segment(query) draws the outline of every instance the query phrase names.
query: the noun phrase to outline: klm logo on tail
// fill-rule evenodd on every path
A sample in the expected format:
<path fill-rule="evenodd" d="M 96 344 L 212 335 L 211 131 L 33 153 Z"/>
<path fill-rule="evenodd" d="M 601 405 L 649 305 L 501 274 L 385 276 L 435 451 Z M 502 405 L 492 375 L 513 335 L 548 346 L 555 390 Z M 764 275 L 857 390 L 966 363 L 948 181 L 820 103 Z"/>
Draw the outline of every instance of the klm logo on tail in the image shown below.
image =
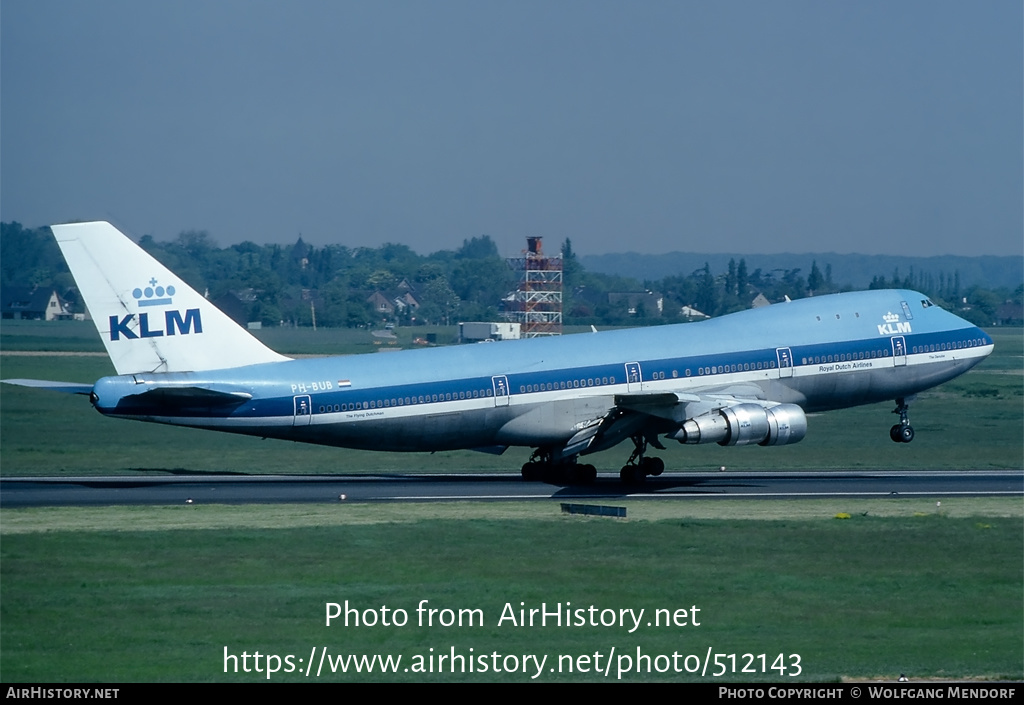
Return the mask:
<path fill-rule="evenodd" d="M 173 310 L 164 311 L 164 329 L 152 329 L 148 313 L 139 313 L 138 333 L 129 326 L 136 314 L 128 314 L 119 320 L 117 316 L 109 316 L 110 332 L 110 340 L 115 341 L 120 340 L 122 335 L 127 339 L 131 339 L 161 337 L 165 335 L 172 336 L 178 333 L 185 335 L 192 333 L 202 333 L 202 323 L 199 309 L 187 309 L 183 316 L 181 311 Z"/>
<path fill-rule="evenodd" d="M 166 287 L 158 286 L 156 278 L 151 278 L 150 285 L 144 289 L 136 287 L 132 293 L 133 297 L 137 300 L 140 307 L 154 306 L 172 303 L 175 290 L 174 286 L 170 285 Z"/>
<path fill-rule="evenodd" d="M 117 315 L 109 317 L 110 341 L 119 341 L 122 336 L 126 339 L 133 339 L 172 336 L 178 333 L 185 335 L 192 333 L 202 333 L 202 323 L 199 309 L 187 309 L 183 315 L 180 310 L 164 310 L 163 328 L 151 327 L 149 312 L 138 313 L 138 326 L 135 330 L 130 325 L 136 314 L 129 314 L 119 319 Z M 172 305 L 175 288 L 171 285 L 165 287 L 157 285 L 157 280 L 153 277 L 146 288 L 134 288 L 132 295 L 137 300 L 139 308 L 168 305 Z"/>

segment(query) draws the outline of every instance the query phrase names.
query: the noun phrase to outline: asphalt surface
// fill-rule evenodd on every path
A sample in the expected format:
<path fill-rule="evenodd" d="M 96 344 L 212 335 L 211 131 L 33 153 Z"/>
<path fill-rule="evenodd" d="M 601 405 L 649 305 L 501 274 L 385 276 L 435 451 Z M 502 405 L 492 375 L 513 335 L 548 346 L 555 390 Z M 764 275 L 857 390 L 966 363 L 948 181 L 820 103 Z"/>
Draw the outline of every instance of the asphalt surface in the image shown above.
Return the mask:
<path fill-rule="evenodd" d="M 258 503 L 432 501 L 643 498 L 669 500 L 688 500 L 722 498 L 911 497 L 996 496 L 1024 496 L 1024 471 L 1004 471 L 826 472 L 668 473 L 639 485 L 623 485 L 616 475 L 605 475 L 589 486 L 572 486 L 523 481 L 518 474 L 276 476 L 199 476 L 121 477 L 9 478 L 0 480 L 0 507 L 120 505 L 170 505 L 188 503 Z"/>

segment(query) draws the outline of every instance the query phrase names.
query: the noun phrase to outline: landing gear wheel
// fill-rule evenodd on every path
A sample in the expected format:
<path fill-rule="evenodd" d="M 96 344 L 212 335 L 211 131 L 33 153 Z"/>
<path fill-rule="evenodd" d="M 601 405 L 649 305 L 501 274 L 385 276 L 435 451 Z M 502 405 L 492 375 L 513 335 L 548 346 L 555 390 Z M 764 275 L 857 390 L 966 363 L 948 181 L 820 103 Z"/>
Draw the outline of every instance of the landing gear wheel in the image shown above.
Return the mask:
<path fill-rule="evenodd" d="M 635 465 L 625 465 L 620 471 L 620 480 L 625 484 L 642 484 L 646 479 L 646 475 L 640 467 Z"/>
<path fill-rule="evenodd" d="M 913 428 L 909 425 L 896 424 L 890 430 L 890 437 L 894 442 L 903 443 L 909 443 L 914 439 L 915 433 Z"/>
<path fill-rule="evenodd" d="M 907 443 L 911 442 L 914 438 L 915 433 L 909 422 L 909 406 L 908 402 L 910 398 L 898 398 L 896 401 L 897 405 L 892 413 L 898 414 L 900 418 L 900 423 L 891 427 L 890 432 L 890 438 L 895 442 Z"/>
<path fill-rule="evenodd" d="M 634 444 L 634 450 L 626 464 L 620 471 L 620 478 L 624 484 L 638 484 L 643 483 L 648 475 L 658 476 L 663 473 L 665 467 L 663 459 L 655 457 L 644 457 L 649 442 L 647 436 L 643 433 L 639 433 L 631 437 Z M 649 443 L 660 449 L 665 449 L 655 438 Z"/>
<path fill-rule="evenodd" d="M 524 481 L 538 481 L 543 479 L 543 473 L 545 465 L 541 463 L 529 462 L 522 466 L 521 473 Z"/>
<path fill-rule="evenodd" d="M 591 484 L 596 480 L 597 474 L 596 467 L 588 464 L 578 465 L 576 470 L 577 480 L 576 480 L 578 484 Z"/>
<path fill-rule="evenodd" d="M 664 472 L 665 466 L 664 461 L 658 457 L 645 457 L 641 462 L 640 467 L 644 473 L 644 474 L 652 476 L 659 476 Z"/>

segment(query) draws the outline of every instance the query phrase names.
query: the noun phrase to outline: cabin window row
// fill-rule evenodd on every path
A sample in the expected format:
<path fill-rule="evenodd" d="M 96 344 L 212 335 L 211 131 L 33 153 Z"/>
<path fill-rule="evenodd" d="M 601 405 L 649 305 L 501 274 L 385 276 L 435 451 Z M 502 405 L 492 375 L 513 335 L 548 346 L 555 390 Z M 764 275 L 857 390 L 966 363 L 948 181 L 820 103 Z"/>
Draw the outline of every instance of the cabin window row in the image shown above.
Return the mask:
<path fill-rule="evenodd" d="M 887 357 L 890 352 L 886 349 L 881 350 L 873 350 L 865 352 L 863 351 L 855 353 L 846 353 L 835 355 L 827 355 L 804 357 L 802 359 L 802 364 L 816 364 L 838 362 L 842 362 Z"/>
<path fill-rule="evenodd" d="M 958 341 L 951 343 L 932 344 L 928 345 L 916 346 L 912 347 L 912 352 L 916 353 L 921 352 L 935 352 L 966 348 L 971 347 L 975 347 L 983 344 L 981 340 L 975 339 L 964 341 Z"/>
<path fill-rule="evenodd" d="M 773 368 L 777 365 L 774 361 L 768 362 L 759 361 L 755 363 L 741 363 L 726 365 L 721 365 L 698 368 L 698 375 L 715 374 L 719 374 L 731 372 L 753 371 Z M 689 376 L 689 370 L 687 370 L 687 376 Z"/>
<path fill-rule="evenodd" d="M 329 405 L 320 405 L 319 409 L 320 413 L 352 411 L 439 402 L 446 401 L 453 401 L 493 396 L 493 390 L 489 389 L 467 391 L 449 393 L 401 397 L 373 400 L 366 402 L 359 402 Z"/>
<path fill-rule="evenodd" d="M 607 377 L 582 379 L 565 382 L 520 385 L 520 393 L 540 392 L 603 385 L 615 385 L 617 379 L 613 376 Z M 649 380 L 657 381 L 667 379 L 667 373 L 663 371 L 655 371 L 649 374 Z M 679 370 L 671 370 L 671 378 L 679 378 Z M 684 370 L 686 378 L 692 376 L 692 370 L 688 368 Z M 744 369 L 753 369 L 753 365 L 749 365 Z"/>
<path fill-rule="evenodd" d="M 559 390 L 590 387 L 597 385 L 616 384 L 615 376 L 609 377 L 580 379 L 568 381 L 524 385 L 520 385 L 519 393 L 524 393 Z"/>

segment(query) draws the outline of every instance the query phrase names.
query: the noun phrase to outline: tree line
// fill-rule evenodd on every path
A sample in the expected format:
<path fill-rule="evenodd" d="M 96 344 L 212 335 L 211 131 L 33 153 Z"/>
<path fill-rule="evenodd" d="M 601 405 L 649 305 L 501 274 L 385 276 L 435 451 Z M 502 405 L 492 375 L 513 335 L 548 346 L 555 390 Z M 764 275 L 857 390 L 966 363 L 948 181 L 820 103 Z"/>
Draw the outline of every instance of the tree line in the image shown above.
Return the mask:
<path fill-rule="evenodd" d="M 378 247 L 312 246 L 299 239 L 291 245 L 240 243 L 221 248 L 206 231 L 189 230 L 164 243 L 144 234 L 139 245 L 213 302 L 232 295 L 244 307 L 247 320 L 273 325 L 366 327 L 385 324 L 445 324 L 474 320 L 501 320 L 503 300 L 516 288 L 516 276 L 487 234 L 463 240 L 461 248 L 420 255 L 404 244 L 387 243 Z M 644 325 L 688 320 L 684 305 L 712 317 L 748 308 L 759 294 L 771 303 L 851 289 L 833 280 L 830 264 L 814 262 L 806 274 L 800 268 L 748 271 L 745 259 L 731 259 L 725 272 L 713 272 L 707 264 L 663 279 L 646 281 L 587 271 L 575 255 L 570 238 L 562 242 L 564 317 L 565 324 Z M 5 287 L 53 286 L 77 311 L 83 310 L 73 280 L 48 228 L 27 228 L 12 222 L 0 224 L 0 283 Z M 928 295 L 937 303 L 985 326 L 994 322 L 998 306 L 1009 299 L 1020 303 L 1024 284 L 1014 291 L 961 286 L 958 273 L 921 274 L 893 272 L 875 277 L 869 288 L 912 288 Z M 370 301 L 376 291 L 389 301 L 409 292 L 417 304 L 384 313 Z M 631 291 L 632 297 L 616 296 Z"/>

